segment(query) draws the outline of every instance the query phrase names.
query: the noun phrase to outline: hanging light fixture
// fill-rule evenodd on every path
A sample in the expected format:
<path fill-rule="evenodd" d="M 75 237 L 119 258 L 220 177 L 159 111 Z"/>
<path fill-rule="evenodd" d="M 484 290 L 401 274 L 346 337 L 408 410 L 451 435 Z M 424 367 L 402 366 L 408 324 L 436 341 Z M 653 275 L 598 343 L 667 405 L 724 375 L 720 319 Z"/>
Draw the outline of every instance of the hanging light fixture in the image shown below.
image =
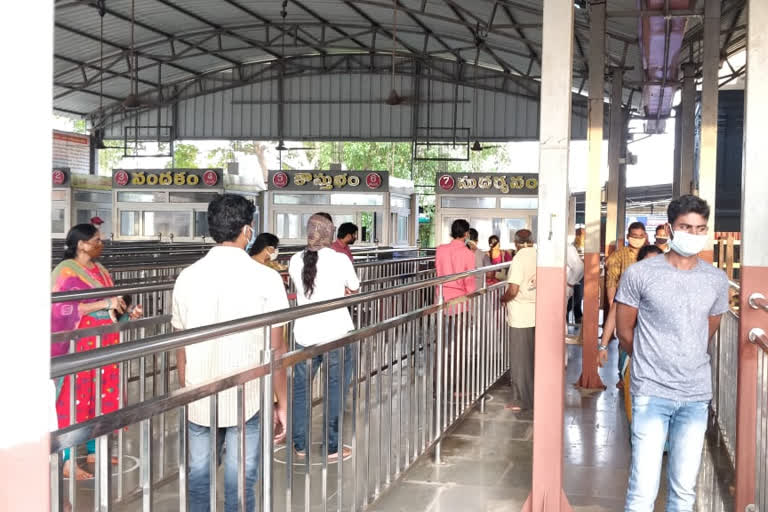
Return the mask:
<path fill-rule="evenodd" d="M 122 104 L 125 109 L 136 109 L 140 107 L 141 103 L 138 97 L 138 60 L 135 51 L 135 0 L 132 0 L 131 5 L 131 34 L 130 57 L 129 61 L 131 68 L 131 90 L 129 95 L 124 100 Z"/>
<path fill-rule="evenodd" d="M 401 105 L 405 99 L 399 95 L 395 88 L 396 60 L 396 44 L 397 22 L 397 0 L 393 0 L 393 25 L 392 48 L 392 65 L 391 86 L 392 88 L 385 102 L 391 106 Z"/>
<path fill-rule="evenodd" d="M 97 0 L 96 6 L 100 17 L 100 32 L 99 47 L 100 51 L 99 80 L 99 124 L 100 126 L 104 118 L 103 103 L 103 85 L 104 73 L 103 50 L 103 33 L 104 17 L 106 12 L 105 7 L 105 0 Z M 94 138 L 94 142 L 96 149 L 106 149 L 103 139 L 103 130 L 100 128 L 95 129 L 93 134 Z"/>

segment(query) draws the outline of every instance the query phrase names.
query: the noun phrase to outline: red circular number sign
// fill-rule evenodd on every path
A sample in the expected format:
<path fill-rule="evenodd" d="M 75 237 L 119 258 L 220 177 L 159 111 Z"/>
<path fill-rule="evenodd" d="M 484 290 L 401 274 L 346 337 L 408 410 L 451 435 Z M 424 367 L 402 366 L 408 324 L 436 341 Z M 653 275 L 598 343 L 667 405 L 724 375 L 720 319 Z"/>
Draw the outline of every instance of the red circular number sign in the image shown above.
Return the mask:
<path fill-rule="evenodd" d="M 278 172 L 273 175 L 272 180 L 273 185 L 279 188 L 285 188 L 288 184 L 288 175 L 284 172 Z"/>
<path fill-rule="evenodd" d="M 382 180 L 381 176 L 377 173 L 369 173 L 366 177 L 366 183 L 369 188 L 374 189 L 379 188 L 382 184 Z"/>
<path fill-rule="evenodd" d="M 455 186 L 455 180 L 452 176 L 448 175 L 441 175 L 439 179 L 439 185 L 441 189 L 448 191 L 453 190 Z"/>
<path fill-rule="evenodd" d="M 125 186 L 128 184 L 129 180 L 129 176 L 127 172 L 122 170 L 115 173 L 114 179 L 116 184 L 120 186 Z"/>
<path fill-rule="evenodd" d="M 66 175 L 63 171 L 59 170 L 54 170 L 52 174 L 52 180 L 54 185 L 62 185 L 65 183 L 66 179 Z"/>
<path fill-rule="evenodd" d="M 203 182 L 208 186 L 213 186 L 217 184 L 218 180 L 218 176 L 216 172 L 211 170 L 203 172 Z"/>

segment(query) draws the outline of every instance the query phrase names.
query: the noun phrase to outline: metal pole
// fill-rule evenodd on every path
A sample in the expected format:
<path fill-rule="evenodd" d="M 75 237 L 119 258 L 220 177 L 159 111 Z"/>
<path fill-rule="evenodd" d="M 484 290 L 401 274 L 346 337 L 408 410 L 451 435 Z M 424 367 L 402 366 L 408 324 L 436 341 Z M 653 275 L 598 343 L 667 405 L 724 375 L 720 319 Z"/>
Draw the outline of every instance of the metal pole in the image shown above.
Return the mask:
<path fill-rule="evenodd" d="M 546 307 L 536 307 L 536 338 L 534 392 L 534 432 L 532 490 L 523 507 L 525 511 L 546 510 L 555 512 L 570 510 L 563 488 L 563 463 L 564 379 L 563 364 L 565 353 L 564 335 L 565 329 L 566 246 L 568 191 L 568 169 L 572 92 L 574 10 L 572 0 L 544 0 L 543 21 L 542 70 L 540 107 L 540 179 L 538 212 L 537 303 Z"/>
<path fill-rule="evenodd" d="M 442 423 L 443 419 L 442 412 L 442 400 L 443 390 L 442 386 L 443 370 L 445 356 L 443 347 L 444 343 L 443 336 L 443 331 L 444 311 L 441 307 L 436 314 L 436 343 L 435 372 L 436 378 L 434 379 L 435 393 L 435 438 L 439 437 L 442 432 Z M 441 446 L 439 441 L 435 446 L 434 453 L 434 461 L 437 465 L 441 463 Z M 443 284 L 438 287 L 437 305 L 443 305 Z"/>
<path fill-rule="evenodd" d="M 611 73 L 611 96 L 609 142 L 608 157 L 609 177 L 606 186 L 606 203 L 607 210 L 605 238 L 605 254 L 611 253 L 609 247 L 616 242 L 622 234 L 617 234 L 618 218 L 617 214 L 620 178 L 620 162 L 622 145 L 623 127 L 622 99 L 623 81 L 623 70 L 619 68 L 614 68 Z M 595 171 L 591 164 L 600 165 L 599 161 L 593 159 L 590 146 L 590 186 L 592 182 L 592 175 Z M 604 4 L 599 5 L 593 4 L 592 11 L 605 10 Z M 590 90 L 593 86 L 592 74 L 594 69 L 590 65 Z M 594 228 L 599 234 L 600 230 L 599 217 L 597 217 L 597 223 Z M 593 208 L 596 206 L 587 201 L 586 208 Z M 595 117 L 594 124 L 602 123 L 602 116 L 599 120 Z M 602 101 L 602 84 L 600 84 L 600 97 Z M 593 220 L 589 218 L 587 222 L 588 227 Z M 589 228 L 587 234 L 587 245 L 589 242 Z M 593 79 L 597 87 L 597 75 Z M 594 126 L 590 123 L 590 135 Z M 590 103 L 590 107 L 594 109 L 594 104 Z M 602 145 L 602 127 L 600 133 Z M 592 98 L 590 94 L 590 102 L 592 102 Z M 593 72 L 597 73 L 597 68 Z"/>
<path fill-rule="evenodd" d="M 718 83 L 720 39 L 720 0 L 706 0 L 705 6 L 702 75 L 701 108 L 701 137 L 697 193 L 709 203 L 711 207 L 715 208 L 717 158 L 718 114 Z M 700 257 L 713 262 L 714 250 L 715 215 L 711 214 L 708 222 L 709 242 L 706 250 L 701 253 Z"/>
<path fill-rule="evenodd" d="M 695 133 L 695 112 L 696 98 L 695 65 L 691 63 L 685 63 L 682 67 L 684 77 L 682 86 L 680 127 L 681 131 L 681 161 L 679 179 L 676 183 L 680 190 L 673 190 L 674 198 L 691 193 L 694 173 Z"/>
<path fill-rule="evenodd" d="M 759 348 L 747 340 L 750 329 L 758 327 L 768 331 L 768 315 L 763 311 L 746 307 L 750 296 L 757 291 L 768 296 L 768 232 L 765 228 L 768 217 L 768 209 L 761 207 L 746 208 L 747 205 L 763 205 L 765 200 L 765 192 L 768 188 L 768 155 L 764 147 L 763 125 L 768 115 L 768 99 L 764 92 L 768 77 L 768 41 L 765 36 L 765 28 L 768 24 L 768 4 L 763 0 L 749 0 L 747 5 L 748 19 L 747 42 L 747 67 L 745 94 L 744 153 L 742 176 L 742 203 L 743 207 L 741 223 L 741 303 L 739 333 L 739 349 L 737 399 L 736 474 L 735 510 L 742 511 L 756 502 L 756 466 L 758 358 Z"/>
<path fill-rule="evenodd" d="M 591 40 L 602 43 L 592 44 L 590 50 L 589 117 L 588 122 L 589 177 L 585 200 L 585 238 L 584 261 L 585 284 L 583 298 L 583 339 L 596 341 L 598 337 L 599 306 L 600 251 L 601 215 L 601 185 L 600 174 L 602 162 L 604 110 L 604 72 L 605 4 L 601 2 L 590 3 Z M 596 344 L 591 342 L 583 343 L 582 374 L 578 382 L 579 386 L 587 389 L 602 387 L 602 382 L 596 370 Z M 612 105 L 621 103 L 622 70 L 614 69 L 612 73 Z M 617 172 L 618 157 L 612 128 L 609 144 L 609 168 L 611 173 Z M 610 223 L 606 230 L 606 249 L 611 233 L 615 233 L 616 210 L 609 191 L 608 206 L 608 223 L 613 212 L 614 232 L 610 231 Z M 610 191 L 615 180 L 609 179 L 608 186 Z M 614 110 L 611 111 L 613 121 Z"/>

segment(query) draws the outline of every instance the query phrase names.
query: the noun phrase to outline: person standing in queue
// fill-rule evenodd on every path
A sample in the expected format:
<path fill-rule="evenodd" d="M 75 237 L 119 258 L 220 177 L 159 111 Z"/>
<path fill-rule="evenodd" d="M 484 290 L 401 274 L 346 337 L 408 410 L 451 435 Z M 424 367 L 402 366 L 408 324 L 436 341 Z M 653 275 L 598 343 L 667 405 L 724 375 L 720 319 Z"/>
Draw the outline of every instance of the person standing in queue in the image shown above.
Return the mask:
<path fill-rule="evenodd" d="M 696 255 L 707 247 L 710 208 L 706 201 L 692 195 L 685 195 L 670 202 L 667 212 L 671 252 L 638 262 L 624 272 L 616 298 L 616 317 L 618 336 L 623 349 L 632 356 L 630 383 L 632 399 L 632 456 L 625 506 L 627 512 L 652 511 L 657 497 L 665 444 L 669 442 L 667 466 L 667 511 L 693 511 L 696 499 L 696 486 L 709 415 L 709 403 L 712 397 L 712 377 L 708 343 L 719 328 L 722 315 L 728 311 L 728 281 L 726 273 Z"/>
<path fill-rule="evenodd" d="M 494 265 L 506 262 L 512 261 L 514 255 L 511 251 L 504 250 L 500 248 L 500 241 L 498 235 L 491 235 L 488 240 L 489 245 L 489 249 L 484 260 L 484 266 Z M 487 284 L 490 285 L 500 282 L 506 279 L 506 275 L 505 271 L 497 271 L 487 273 L 486 278 Z"/>
<path fill-rule="evenodd" d="M 277 273 L 251 259 L 244 248 L 253 237 L 253 217 L 255 206 L 241 195 L 223 194 L 209 203 L 207 216 L 210 234 L 217 244 L 205 256 L 182 271 L 174 284 L 172 325 L 175 330 L 185 330 L 287 309 L 289 305 L 282 281 Z M 210 470 L 216 470 L 217 461 L 211 461 L 211 428 L 217 428 L 218 458 L 224 465 L 225 511 L 232 512 L 238 510 L 238 478 L 240 463 L 238 455 L 238 440 L 241 434 L 238 424 L 238 416 L 242 411 L 245 419 L 245 511 L 250 512 L 256 509 L 255 486 L 259 476 L 261 417 L 260 412 L 261 384 L 258 379 L 245 383 L 241 412 L 236 387 L 220 392 L 217 397 L 218 409 L 217 424 L 211 425 L 210 397 L 188 404 L 189 508 L 193 512 L 210 510 Z M 283 323 L 271 326 L 269 340 L 264 339 L 265 329 L 261 328 L 238 332 L 176 350 L 179 384 L 194 386 L 262 363 L 261 353 L 267 346 L 271 346 L 273 358 L 278 359 L 285 351 Z M 277 420 L 275 441 L 280 442 L 284 437 L 287 413 L 286 370 L 275 370 L 273 374 L 273 389 L 277 400 L 274 416 Z"/>
<path fill-rule="evenodd" d="M 358 237 L 358 229 L 356 225 L 352 223 L 346 222 L 339 226 L 337 234 L 337 239 L 332 243 L 331 248 L 336 251 L 345 255 L 353 262 L 354 262 L 353 256 L 349 247 L 354 244 Z"/>
<path fill-rule="evenodd" d="M 97 261 L 101 255 L 103 247 L 100 231 L 92 224 L 79 224 L 70 229 L 66 237 L 64 259 L 52 271 L 52 292 L 65 292 L 113 287 L 114 283 L 108 271 Z M 133 320 L 142 317 L 142 307 L 138 305 L 128 310 L 124 298 L 116 296 L 104 299 L 88 299 L 79 301 L 56 303 L 52 304 L 51 326 L 53 332 L 98 327 L 114 323 L 117 317 L 126 314 Z M 98 368 L 82 371 L 75 376 L 75 419 L 78 423 L 94 418 L 97 412 L 104 414 L 120 409 L 119 383 L 120 377 L 118 364 L 112 364 L 101 368 L 101 411 L 96 411 L 95 380 L 99 372 Z M 59 429 L 71 425 L 70 408 L 71 378 L 63 377 L 56 380 L 56 407 Z M 98 348 L 95 335 L 78 339 L 75 343 L 75 352 L 82 352 Z M 51 357 L 65 355 L 69 349 L 69 342 L 51 344 Z M 101 336 L 101 348 L 119 343 L 120 333 L 111 333 Z M 72 473 L 69 448 L 64 453 L 63 476 L 70 477 Z M 95 441 L 91 440 L 86 443 L 88 464 L 95 464 Z M 74 476 L 78 480 L 93 478 L 90 473 L 76 465 Z"/>
<path fill-rule="evenodd" d="M 467 246 L 474 255 L 476 269 L 485 266 L 486 255 L 478 246 L 479 234 L 477 230 L 473 228 L 470 228 L 469 233 L 469 238 L 467 242 Z M 478 274 L 475 278 L 475 283 L 476 289 L 482 288 L 484 276 L 482 274 Z"/>
<path fill-rule="evenodd" d="M 333 223 L 324 214 L 311 215 L 307 227 L 307 245 L 304 250 L 294 255 L 290 260 L 289 273 L 296 287 L 297 302 L 299 306 L 343 297 L 359 290 L 360 282 L 351 261 L 345 254 L 335 251 L 331 248 L 334 234 Z M 329 461 L 338 461 L 340 449 L 343 460 L 351 456 L 351 448 L 338 446 L 339 416 L 351 380 L 354 358 L 351 346 L 346 347 L 332 351 L 328 355 L 328 441 L 327 452 Z M 297 319 L 293 326 L 297 350 L 335 340 L 355 329 L 348 308 L 344 307 Z M 323 361 L 323 355 L 318 355 L 309 361 L 301 362 L 293 368 L 293 445 L 297 460 L 303 460 L 311 447 L 307 445 L 307 429 L 311 418 L 307 417 L 307 400 L 312 400 L 306 383 L 313 378 Z M 343 395 L 339 389 L 343 380 Z M 341 370 L 343 356 L 344 376 Z"/>
<path fill-rule="evenodd" d="M 534 246 L 533 233 L 527 229 L 520 229 L 515 234 L 516 254 L 509 268 L 507 280 L 508 286 L 501 300 L 507 306 L 507 321 L 510 328 L 510 346 L 512 365 L 510 369 L 510 377 L 512 389 L 512 402 L 506 407 L 515 412 L 534 409 L 534 376 L 536 292 L 537 250 Z"/>
<path fill-rule="evenodd" d="M 279 241 L 278 237 L 270 233 L 260 233 L 256 238 L 249 252 L 253 260 L 278 272 L 282 272 L 286 270 L 285 266 L 278 263 L 277 261 L 279 254 Z"/>
<path fill-rule="evenodd" d="M 665 224 L 660 224 L 662 225 L 657 226 L 655 232 L 655 238 L 654 245 L 660 249 L 661 249 L 663 253 L 667 253 L 669 251 L 668 240 L 669 238 L 667 228 Z"/>

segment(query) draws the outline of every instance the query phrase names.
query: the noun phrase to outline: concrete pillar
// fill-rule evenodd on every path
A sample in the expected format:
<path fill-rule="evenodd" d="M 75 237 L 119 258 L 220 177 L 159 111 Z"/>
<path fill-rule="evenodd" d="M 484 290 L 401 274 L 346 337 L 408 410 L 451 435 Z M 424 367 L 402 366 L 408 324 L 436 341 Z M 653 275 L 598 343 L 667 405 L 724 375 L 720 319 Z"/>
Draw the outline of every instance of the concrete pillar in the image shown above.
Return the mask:
<path fill-rule="evenodd" d="M 50 349 L 50 325 L 51 183 L 50 172 L 39 171 L 52 168 L 52 138 L 53 2 L 23 2 L 15 6 L 13 16 L 5 16 L 0 23 L 0 57 L 4 65 L 17 69 L 25 69 L 25 80 L 5 80 L 3 86 L 3 115 L 14 121 L 0 126 L 0 133 L 4 146 L 14 150 L 4 152 L 4 165 L 20 171 L 5 173 L 3 190 L 19 192 L 5 194 L 0 206 L 0 218 L 10 222 L 23 214 L 25 225 L 34 227 L 25 231 L 23 261 L 17 251 L 6 250 L 0 253 L 0 263 L 4 268 L 16 270 L 8 273 L 3 304 L 3 340 L 14 341 L 4 344 L 0 368 L 0 410 L 7 412 L 7 419 L 0 424 L 0 492 L 3 510 L 26 511 L 50 510 L 49 488 L 49 428 L 54 417 L 54 390 L 49 371 Z M 28 28 L 33 26 L 41 29 L 32 35 Z M 23 172 L 22 169 L 35 169 L 37 172 Z M 20 43 L 24 45 L 24 51 L 18 51 Z"/>
<path fill-rule="evenodd" d="M 764 207 L 768 185 L 768 153 L 765 149 L 764 125 L 768 115 L 768 98 L 765 94 L 765 85 L 768 81 L 768 33 L 764 30 L 768 23 L 768 3 L 763 0 L 748 0 L 747 66 L 745 97 L 744 144 L 742 179 L 741 260 L 741 282 L 739 344 L 739 371 L 737 393 L 736 486 L 734 510 L 742 511 L 755 502 L 757 395 L 758 363 L 760 357 L 765 357 L 759 348 L 748 341 L 748 332 L 754 328 L 761 328 L 768 333 L 768 314 L 764 311 L 754 309 L 749 306 L 749 296 L 756 292 L 768 297 L 768 229 L 768 208 Z"/>
<path fill-rule="evenodd" d="M 681 96 L 680 123 L 680 165 L 678 175 L 673 177 L 673 196 L 677 197 L 691 193 L 693 184 L 695 147 L 695 109 L 696 101 L 695 66 L 689 62 L 682 66 L 684 76 Z"/>
<path fill-rule="evenodd" d="M 596 361 L 599 315 L 600 244 L 601 228 L 601 184 L 600 175 L 603 144 L 605 43 L 605 4 L 601 2 L 591 3 L 590 10 L 591 26 L 589 64 L 590 73 L 589 79 L 588 146 L 588 179 L 585 197 L 585 235 L 584 258 L 585 271 L 583 301 L 582 334 L 583 345 L 582 373 L 577 385 L 589 389 L 604 387 L 597 371 Z"/>
<path fill-rule="evenodd" d="M 710 241 L 706 250 L 701 253 L 700 257 L 712 262 L 714 245 L 716 184 L 718 120 L 718 83 L 720 36 L 720 0 L 706 0 L 705 8 L 703 61 L 702 65 L 701 118 L 701 138 L 697 189 L 700 196 L 708 202 L 713 210 L 708 223 Z"/>
<path fill-rule="evenodd" d="M 619 173 L 618 180 L 616 210 L 616 243 L 617 247 L 623 245 L 626 231 L 626 197 L 627 193 L 626 178 L 628 152 L 627 148 L 630 116 L 628 109 L 624 108 L 622 114 Z"/>
<path fill-rule="evenodd" d="M 532 490 L 522 510 L 533 511 L 547 510 L 554 512 L 570 510 L 563 488 L 563 479 L 564 365 L 565 349 L 566 242 L 568 210 L 568 169 L 572 92 L 573 38 L 574 8 L 571 0 L 543 0 L 542 70 L 540 108 L 540 149 L 538 222 L 537 303 L 547 307 L 536 307 L 536 327 L 534 432 Z"/>
<path fill-rule="evenodd" d="M 611 75 L 611 102 L 608 159 L 609 175 L 606 187 L 606 205 L 607 209 L 605 239 L 605 252 L 606 256 L 611 252 L 610 248 L 611 244 L 615 244 L 616 240 L 624 234 L 617 234 L 618 222 L 617 218 L 618 200 L 618 191 L 620 180 L 620 159 L 622 155 L 622 140 L 624 136 L 624 117 L 622 106 L 623 72 L 620 68 L 613 68 Z"/>

